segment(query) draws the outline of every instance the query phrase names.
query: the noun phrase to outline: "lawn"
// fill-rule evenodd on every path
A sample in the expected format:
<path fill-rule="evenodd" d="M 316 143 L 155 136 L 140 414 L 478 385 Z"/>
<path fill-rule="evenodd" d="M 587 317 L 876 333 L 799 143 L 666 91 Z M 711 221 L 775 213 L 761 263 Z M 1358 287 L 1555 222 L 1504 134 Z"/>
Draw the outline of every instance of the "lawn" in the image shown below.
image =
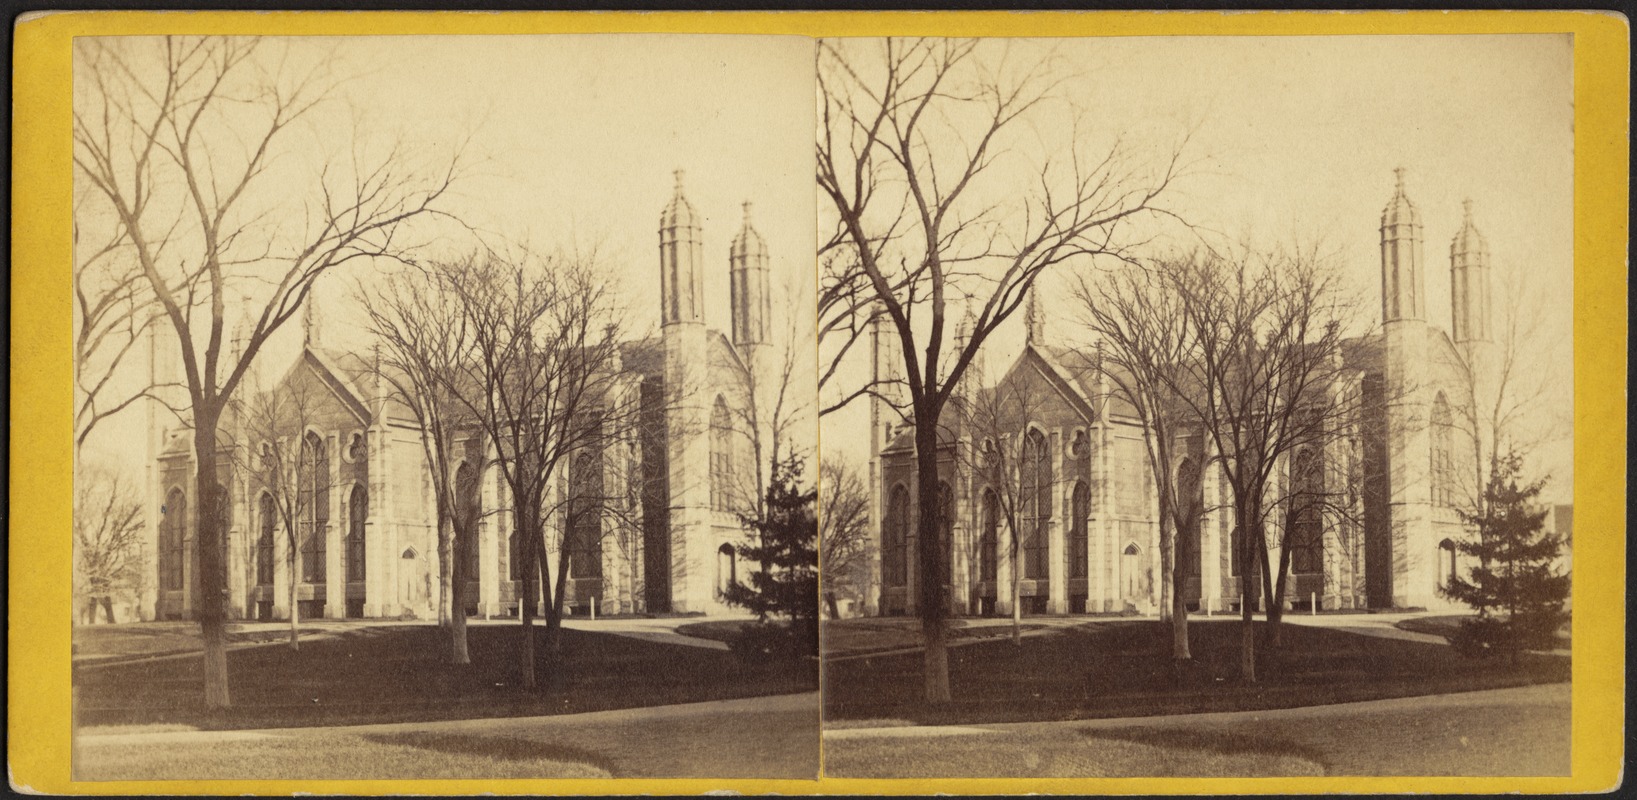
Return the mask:
<path fill-rule="evenodd" d="M 190 621 L 111 625 L 75 626 L 72 635 L 73 660 L 84 662 L 202 651 L 198 623 Z M 281 626 L 228 624 L 226 638 L 229 646 L 288 640 L 289 626 Z M 320 629 L 304 626 L 299 630 L 303 637 L 320 633 Z"/>
<path fill-rule="evenodd" d="M 1457 632 L 1462 621 L 1475 618 L 1475 614 L 1460 614 L 1417 617 L 1396 622 L 1396 627 L 1409 631 L 1447 637 L 1453 636 Z M 1557 633 L 1558 647 L 1566 649 L 1571 648 L 1570 622 L 1565 622 Z"/>
<path fill-rule="evenodd" d="M 824 673 L 826 718 L 833 720 L 899 719 L 929 724 L 1081 719 L 1281 708 L 1568 681 L 1571 671 L 1568 657 L 1526 654 L 1515 668 L 1501 660 L 1487 662 L 1464 659 L 1447 646 L 1360 635 L 1322 628 L 1286 625 L 1282 633 L 1284 644 L 1278 653 L 1264 652 L 1258 666 L 1260 681 L 1249 685 L 1238 680 L 1239 624 L 1232 621 L 1196 621 L 1190 626 L 1193 663 L 1179 673 L 1172 668 L 1169 626 L 1155 621 L 1108 621 L 1068 627 L 1023 639 L 1020 648 L 1007 641 L 985 641 L 949 649 L 953 704 L 933 709 L 922 703 L 921 653 L 869 656 L 827 662 Z"/>
<path fill-rule="evenodd" d="M 343 628 L 324 638 L 303 642 L 299 652 L 277 645 L 230 650 L 228 656 L 233 708 L 218 713 L 203 708 L 200 661 L 190 657 L 74 668 L 78 719 L 82 726 L 183 724 L 206 729 L 238 729 L 562 714 L 809 691 L 817 687 L 814 669 L 781 661 L 750 665 L 725 651 L 648 641 L 605 633 L 563 630 L 564 663 L 555 675 L 542 671 L 542 689 L 528 692 L 518 685 L 520 634 L 514 626 L 474 626 L 468 630 L 471 664 L 459 666 L 444 662 L 445 642 L 438 628 L 420 625 Z M 537 628 L 539 647 L 544 648 L 544 632 Z"/>
<path fill-rule="evenodd" d="M 918 647 L 922 642 L 919 621 L 912 618 L 889 618 L 856 619 L 840 621 L 826 620 L 821 623 L 821 649 L 826 656 L 852 655 Z M 948 636 L 952 642 L 991 638 L 1006 638 L 1011 636 L 1012 628 L 1011 624 L 990 624 L 972 625 L 968 620 L 951 619 Z M 1020 627 L 1026 632 L 1042 628 L 1040 624 L 1025 622 Z"/>
<path fill-rule="evenodd" d="M 1567 686 L 1533 688 L 1505 699 L 1468 693 L 1363 706 L 1343 705 L 1201 717 L 1151 717 L 1142 719 L 1008 724 L 989 729 L 963 728 L 965 735 L 843 738 L 825 738 L 825 774 L 838 777 L 1232 777 L 1397 775 L 1402 776 L 1486 775 L 1564 775 L 1569 773 L 1570 707 Z"/>

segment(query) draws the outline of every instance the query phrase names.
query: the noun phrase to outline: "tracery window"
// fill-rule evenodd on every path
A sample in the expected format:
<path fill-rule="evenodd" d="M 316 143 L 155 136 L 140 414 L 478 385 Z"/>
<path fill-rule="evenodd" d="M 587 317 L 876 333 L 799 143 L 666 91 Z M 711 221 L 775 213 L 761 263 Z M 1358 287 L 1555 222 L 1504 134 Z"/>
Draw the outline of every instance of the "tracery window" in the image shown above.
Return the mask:
<path fill-rule="evenodd" d="M 257 543 L 257 554 L 256 565 L 257 585 L 268 586 L 273 584 L 275 565 L 274 561 L 275 531 L 277 516 L 274 498 L 269 493 L 262 493 L 259 502 L 260 527 Z"/>
<path fill-rule="evenodd" d="M 992 582 L 997 579 L 998 567 L 998 542 L 999 512 L 997 494 L 992 490 L 985 490 L 983 497 L 983 519 L 979 550 L 979 581 Z"/>
<path fill-rule="evenodd" d="M 1451 411 L 1444 394 L 1440 391 L 1435 398 L 1431 414 L 1431 487 L 1433 504 L 1451 509 L 1455 505 L 1453 449 L 1454 432 Z"/>
<path fill-rule="evenodd" d="M 455 479 L 456 513 L 460 521 L 458 536 L 465 537 L 467 541 L 457 543 L 462 549 L 460 555 L 465 581 L 479 581 L 479 550 L 476 539 L 479 521 L 482 517 L 481 483 L 478 477 L 478 470 L 469 460 L 457 467 Z"/>
<path fill-rule="evenodd" d="M 602 481 L 601 457 L 595 453 L 581 452 L 573 459 L 569 478 L 570 484 L 566 549 L 570 558 L 569 577 L 576 579 L 598 579 L 602 577 L 601 507 Z"/>
<path fill-rule="evenodd" d="M 1052 512 L 1052 494 L 1053 478 L 1049 444 L 1044 433 L 1037 429 L 1030 429 L 1026 435 L 1021 462 L 1020 513 L 1023 529 L 1024 579 L 1045 579 L 1048 575 L 1048 527 Z"/>
<path fill-rule="evenodd" d="M 324 442 L 316 433 L 309 432 L 303 439 L 298 477 L 298 504 L 300 508 L 300 530 L 302 561 L 302 582 L 315 584 L 326 581 L 327 532 L 329 523 L 329 463 Z"/>
<path fill-rule="evenodd" d="M 346 555 L 347 559 L 346 568 L 347 580 L 351 582 L 361 582 L 365 580 L 366 572 L 366 548 L 365 531 L 368 512 L 368 498 L 366 488 L 358 484 L 353 489 L 349 498 L 349 521 Z"/>
<path fill-rule="evenodd" d="M 1087 578 L 1089 563 L 1089 543 L 1088 520 L 1090 509 L 1090 489 L 1084 481 L 1077 481 L 1073 490 L 1071 503 L 1072 515 L 1068 546 L 1069 568 L 1068 573 L 1071 578 Z"/>
<path fill-rule="evenodd" d="M 1303 449 L 1298 451 L 1292 461 L 1290 478 L 1291 494 L 1286 534 L 1286 546 L 1291 549 L 1291 570 L 1298 574 L 1314 574 L 1322 571 L 1322 515 L 1324 486 L 1321 461 L 1313 449 Z"/>
<path fill-rule="evenodd" d="M 909 515 L 909 494 L 903 486 L 895 486 L 890 496 L 883 534 L 883 580 L 888 587 L 906 586 Z"/>
<path fill-rule="evenodd" d="M 712 509 L 719 511 L 732 511 L 731 502 L 733 462 L 732 420 L 724 399 L 718 395 L 711 416 L 710 496 Z"/>
<path fill-rule="evenodd" d="M 185 557 L 186 522 L 186 496 L 178 487 L 168 494 L 163 509 L 164 517 L 162 535 L 163 541 L 161 555 L 161 585 L 168 590 L 180 590 L 183 583 L 183 565 Z"/>

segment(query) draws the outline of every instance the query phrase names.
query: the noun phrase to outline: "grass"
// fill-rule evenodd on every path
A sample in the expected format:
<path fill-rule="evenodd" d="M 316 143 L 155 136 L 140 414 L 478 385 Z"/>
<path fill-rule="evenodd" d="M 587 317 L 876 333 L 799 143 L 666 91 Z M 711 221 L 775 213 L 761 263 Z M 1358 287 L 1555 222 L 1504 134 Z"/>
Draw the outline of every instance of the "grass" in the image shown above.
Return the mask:
<path fill-rule="evenodd" d="M 1408 631 L 1446 637 L 1447 638 L 1455 634 L 1463 620 L 1475 618 L 1474 614 L 1456 614 L 1410 618 L 1397 622 L 1395 627 Z M 1571 648 L 1570 624 L 1566 621 L 1557 632 L 1558 647 L 1566 649 Z"/>
<path fill-rule="evenodd" d="M 83 726 L 182 724 L 204 729 L 244 729 L 563 714 L 798 692 L 816 689 L 814 669 L 780 661 L 749 665 L 729 652 L 577 630 L 562 630 L 564 659 L 559 666 L 540 670 L 540 689 L 530 692 L 519 687 L 520 633 L 515 626 L 474 626 L 468 630 L 471 665 L 453 665 L 445 662 L 446 642 L 438 628 L 420 625 L 362 627 L 338 630 L 323 638 L 303 642 L 299 652 L 275 645 L 228 652 L 233 708 L 220 712 L 203 708 L 201 665 L 197 658 L 75 667 L 78 721 Z M 544 632 L 536 628 L 538 650 L 544 654 Z"/>
<path fill-rule="evenodd" d="M 714 620 L 710 621 L 682 624 L 675 629 L 676 633 L 687 636 L 721 642 L 731 642 L 745 626 L 755 624 L 753 621 L 739 620 Z"/>
<path fill-rule="evenodd" d="M 826 719 L 906 719 L 925 724 L 1084 719 L 1284 708 L 1568 681 L 1569 659 L 1557 656 L 1525 655 L 1515 669 L 1504 663 L 1463 659 L 1448 646 L 1353 634 L 1324 628 L 1284 625 L 1279 652 L 1262 651 L 1258 666 L 1259 682 L 1250 684 L 1239 681 L 1239 624 L 1231 621 L 1195 621 L 1190 627 L 1193 661 L 1178 671 L 1170 658 L 1170 626 L 1156 621 L 1111 621 L 1064 628 L 1024 639 L 1020 647 L 1003 640 L 949 649 L 953 704 L 931 708 L 922 701 L 921 653 L 873 656 L 829 662 L 824 669 Z"/>
<path fill-rule="evenodd" d="M 155 622 L 138 624 L 75 626 L 72 635 L 73 658 L 77 661 L 98 661 L 203 651 L 197 622 Z M 288 640 L 289 628 L 260 625 L 251 628 L 238 624 L 229 624 L 226 639 L 229 646 Z M 321 632 L 318 628 L 302 627 L 299 635 L 306 637 Z"/>
<path fill-rule="evenodd" d="M 756 710 L 688 707 L 586 718 L 542 717 L 435 723 L 409 728 L 251 732 L 198 732 L 169 737 L 81 737 L 73 761 L 81 779 L 292 778 L 316 779 L 401 778 L 542 778 L 565 777 L 732 778 L 810 779 L 818 773 L 818 710 L 815 696 L 771 700 Z"/>
<path fill-rule="evenodd" d="M 826 738 L 826 775 L 838 777 L 1262 777 L 1327 775 L 1339 776 L 1566 775 L 1570 765 L 1570 702 L 1566 687 L 1503 701 L 1469 695 L 1452 695 L 1392 706 L 1336 706 L 1296 709 L 1271 717 L 1253 713 L 1215 717 L 1160 717 L 1129 721 L 1038 723 L 1007 726 L 971 734 L 928 737 Z"/>
<path fill-rule="evenodd" d="M 821 623 L 821 645 L 823 654 L 833 656 L 880 652 L 921 646 L 920 621 L 909 618 L 868 618 L 840 621 L 826 620 Z M 952 618 L 948 634 L 951 641 L 1009 638 L 1013 627 L 1009 624 L 994 624 L 972 625 L 966 620 Z M 1026 632 L 1045 627 L 1039 624 L 1024 622 L 1020 628 Z"/>
<path fill-rule="evenodd" d="M 850 778 L 1008 778 L 1173 777 L 1206 775 L 1216 777 L 1323 776 L 1323 767 L 1303 756 L 1270 748 L 1264 752 L 1244 751 L 1229 753 L 1190 748 L 1179 742 L 1148 742 L 1107 739 L 1092 741 L 1082 737 L 1056 733 L 955 735 L 937 738 L 931 747 L 926 739 L 883 739 L 827 741 L 825 747 L 825 775 Z"/>
<path fill-rule="evenodd" d="M 83 746 L 75 763 L 76 780 L 274 780 L 476 778 L 609 778 L 607 769 L 560 751 L 544 750 L 530 755 L 513 750 L 496 753 L 492 741 L 482 743 L 490 752 L 479 751 L 455 738 L 365 737 L 323 733 L 304 737 L 269 737 L 252 740 L 163 747 L 145 744 L 122 744 Z"/>

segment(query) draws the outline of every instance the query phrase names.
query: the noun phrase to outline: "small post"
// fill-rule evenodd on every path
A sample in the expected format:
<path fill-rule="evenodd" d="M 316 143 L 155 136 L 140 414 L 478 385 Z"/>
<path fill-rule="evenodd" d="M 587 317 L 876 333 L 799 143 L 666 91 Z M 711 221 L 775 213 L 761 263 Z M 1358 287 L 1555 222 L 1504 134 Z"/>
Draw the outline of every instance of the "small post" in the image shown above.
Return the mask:
<path fill-rule="evenodd" d="M 1316 616 L 1317 612 L 1316 593 L 1310 592 L 1310 616 Z"/>
<path fill-rule="evenodd" d="M 599 598 L 595 596 L 591 597 L 590 616 L 590 620 L 595 621 L 597 613 L 598 602 Z"/>

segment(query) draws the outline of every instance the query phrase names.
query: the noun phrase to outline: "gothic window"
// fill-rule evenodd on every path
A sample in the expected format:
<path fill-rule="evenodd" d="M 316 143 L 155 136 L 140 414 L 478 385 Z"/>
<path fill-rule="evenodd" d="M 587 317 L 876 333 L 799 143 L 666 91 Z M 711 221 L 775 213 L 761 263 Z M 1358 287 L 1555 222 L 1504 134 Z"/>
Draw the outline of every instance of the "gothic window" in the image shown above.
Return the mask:
<path fill-rule="evenodd" d="M 1290 476 L 1291 494 L 1286 531 L 1286 546 L 1291 548 L 1291 570 L 1297 574 L 1314 574 L 1322 572 L 1322 498 L 1324 489 L 1321 461 L 1313 449 L 1302 449 L 1293 457 Z"/>
<path fill-rule="evenodd" d="M 302 580 L 307 583 L 320 584 L 326 580 L 326 540 L 329 521 L 329 464 L 324 441 L 315 433 L 309 432 L 303 439 L 298 477 L 298 503 L 301 509 L 300 530 L 302 561 Z"/>
<path fill-rule="evenodd" d="M 1439 506 L 1454 507 L 1453 422 L 1449 406 L 1444 395 L 1441 391 L 1435 398 L 1431 415 L 1431 447 L 1431 486 L 1433 503 Z"/>
<path fill-rule="evenodd" d="M 276 518 L 276 510 L 274 498 L 269 493 L 262 493 L 259 501 L 260 527 L 257 542 L 256 572 L 257 578 L 256 583 L 260 586 L 270 586 L 274 583 L 275 557 L 274 550 Z"/>
<path fill-rule="evenodd" d="M 366 572 L 366 556 L 365 525 L 368 513 L 368 498 L 366 489 L 360 485 L 355 485 L 349 499 L 349 513 L 346 556 L 347 560 L 346 568 L 347 580 L 351 582 L 361 582 L 365 580 Z"/>
<path fill-rule="evenodd" d="M 979 581 L 992 582 L 997 579 L 998 565 L 998 540 L 999 512 L 997 496 L 993 490 L 985 490 L 983 497 L 983 520 L 979 552 Z"/>
<path fill-rule="evenodd" d="M 167 496 L 163 509 L 164 518 L 163 522 L 161 560 L 161 585 L 168 590 L 181 590 L 183 581 L 183 565 L 185 557 L 186 517 L 186 499 L 181 489 L 173 489 Z"/>
<path fill-rule="evenodd" d="M 477 468 L 468 460 L 457 468 L 455 478 L 456 513 L 459 520 L 458 536 L 467 541 L 456 541 L 461 549 L 460 554 L 464 580 L 469 582 L 479 580 L 479 554 L 475 539 L 482 514 L 481 487 Z"/>
<path fill-rule="evenodd" d="M 731 511 L 732 455 L 732 421 L 724 399 L 718 395 L 713 408 L 710 426 L 711 432 L 710 491 L 712 509 L 720 511 Z"/>
<path fill-rule="evenodd" d="M 1032 428 L 1026 435 L 1021 462 L 1020 510 L 1022 519 L 1024 562 L 1023 578 L 1033 580 L 1046 579 L 1048 575 L 1048 528 L 1051 517 L 1053 476 L 1050 458 L 1050 446 L 1044 433 Z"/>
<path fill-rule="evenodd" d="M 1134 543 L 1129 543 L 1122 552 L 1121 561 L 1122 596 L 1129 598 L 1137 597 L 1142 594 L 1142 578 L 1141 549 Z"/>
<path fill-rule="evenodd" d="M 1203 520 L 1203 494 L 1199 463 L 1191 458 L 1185 458 L 1178 466 L 1175 491 L 1180 510 L 1181 522 L 1178 527 L 1176 556 L 1185 567 L 1189 577 L 1200 577 L 1202 569 L 1202 549 L 1200 545 L 1200 533 Z"/>
<path fill-rule="evenodd" d="M 1077 481 L 1072 496 L 1072 512 L 1069 542 L 1069 577 L 1074 578 L 1086 578 L 1088 573 L 1089 547 L 1088 519 L 1090 510 L 1090 489 L 1084 481 Z"/>
<path fill-rule="evenodd" d="M 909 495 L 903 486 L 896 486 L 891 493 L 885 522 L 883 552 L 883 578 L 886 585 L 892 587 L 905 586 L 907 577 L 907 558 L 909 515 Z"/>
<path fill-rule="evenodd" d="M 566 548 L 570 559 L 569 576 L 574 579 L 598 579 L 602 577 L 601 497 L 602 491 L 601 459 L 596 453 L 580 453 L 573 459 L 569 478 L 570 486 Z"/>

